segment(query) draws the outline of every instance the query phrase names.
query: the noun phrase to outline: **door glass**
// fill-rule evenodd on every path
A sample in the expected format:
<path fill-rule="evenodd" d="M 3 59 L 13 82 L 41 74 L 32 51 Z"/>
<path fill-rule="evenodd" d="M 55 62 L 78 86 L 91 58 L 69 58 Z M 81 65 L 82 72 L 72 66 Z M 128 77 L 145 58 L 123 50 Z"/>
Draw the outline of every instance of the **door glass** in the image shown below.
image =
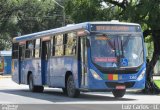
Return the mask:
<path fill-rule="evenodd" d="M 81 64 L 82 78 L 81 85 L 85 86 L 87 83 L 86 84 L 87 80 L 87 50 L 86 41 L 86 37 L 82 37 L 84 38 L 81 38 L 81 44 L 80 42 L 81 46 Z"/>

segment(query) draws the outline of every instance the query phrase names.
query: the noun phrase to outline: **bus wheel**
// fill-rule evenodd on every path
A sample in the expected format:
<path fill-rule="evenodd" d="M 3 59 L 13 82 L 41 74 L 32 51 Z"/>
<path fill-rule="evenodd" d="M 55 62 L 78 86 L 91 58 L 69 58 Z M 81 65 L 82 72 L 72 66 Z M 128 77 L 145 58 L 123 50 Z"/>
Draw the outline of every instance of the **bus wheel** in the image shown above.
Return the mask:
<path fill-rule="evenodd" d="M 35 86 L 33 82 L 33 75 L 31 73 L 29 76 L 29 88 L 31 92 L 43 92 L 44 88 L 43 86 Z"/>
<path fill-rule="evenodd" d="M 71 75 L 70 75 L 67 80 L 67 85 L 66 90 L 67 88 L 67 95 L 70 97 L 78 97 L 80 95 L 80 91 L 76 89 L 73 76 Z"/>
<path fill-rule="evenodd" d="M 124 95 L 126 91 L 126 89 L 118 90 L 116 89 L 112 91 L 113 94 L 115 98 L 122 98 Z"/>
<path fill-rule="evenodd" d="M 67 89 L 66 88 L 62 88 L 62 90 L 65 96 L 66 94 L 67 96 Z"/>
<path fill-rule="evenodd" d="M 36 86 L 36 88 L 35 92 L 40 92 L 40 93 L 44 91 L 44 87 L 42 86 Z"/>

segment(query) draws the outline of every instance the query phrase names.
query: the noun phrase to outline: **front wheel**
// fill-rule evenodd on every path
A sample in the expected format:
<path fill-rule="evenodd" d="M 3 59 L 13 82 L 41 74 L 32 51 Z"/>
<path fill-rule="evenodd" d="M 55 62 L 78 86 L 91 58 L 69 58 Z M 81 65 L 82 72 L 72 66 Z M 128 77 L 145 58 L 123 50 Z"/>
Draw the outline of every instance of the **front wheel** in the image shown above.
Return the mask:
<path fill-rule="evenodd" d="M 113 94 L 115 98 L 122 98 L 126 92 L 126 89 L 123 89 L 121 90 L 116 89 L 112 91 Z"/>
<path fill-rule="evenodd" d="M 80 95 L 80 91 L 76 89 L 73 76 L 71 75 L 70 75 L 67 80 L 67 85 L 66 89 L 67 91 L 67 95 L 70 97 L 78 97 Z"/>
<path fill-rule="evenodd" d="M 66 88 L 62 88 L 62 90 L 65 96 L 66 94 L 67 96 L 67 89 Z"/>

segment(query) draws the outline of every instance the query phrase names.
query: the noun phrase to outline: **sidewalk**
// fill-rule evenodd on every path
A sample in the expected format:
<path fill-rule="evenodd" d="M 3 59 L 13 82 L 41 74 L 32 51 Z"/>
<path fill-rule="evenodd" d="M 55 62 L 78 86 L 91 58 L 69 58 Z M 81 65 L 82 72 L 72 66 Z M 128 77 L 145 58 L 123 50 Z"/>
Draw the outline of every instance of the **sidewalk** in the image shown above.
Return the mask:
<path fill-rule="evenodd" d="M 11 74 L 9 75 L 0 75 L 0 79 L 7 78 L 11 78 L 12 77 Z"/>

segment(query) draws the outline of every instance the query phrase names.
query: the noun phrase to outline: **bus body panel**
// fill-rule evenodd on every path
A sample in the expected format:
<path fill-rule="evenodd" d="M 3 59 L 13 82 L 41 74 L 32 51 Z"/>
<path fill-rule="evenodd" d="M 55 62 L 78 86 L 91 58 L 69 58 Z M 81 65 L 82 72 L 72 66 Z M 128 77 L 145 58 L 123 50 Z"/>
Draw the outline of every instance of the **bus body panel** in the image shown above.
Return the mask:
<path fill-rule="evenodd" d="M 139 82 L 137 79 L 140 74 L 143 70 L 144 68 L 145 70 L 145 64 L 143 64 L 143 66 L 141 68 L 139 72 L 132 74 L 126 73 L 128 74 L 118 74 L 118 80 L 108 80 L 106 79 L 106 75 L 109 75 L 107 74 L 102 73 L 97 69 L 93 66 L 93 65 L 88 68 L 90 68 L 94 69 L 96 73 L 97 72 L 103 80 L 98 80 L 94 78 L 89 70 L 87 71 L 89 71 L 88 76 L 88 85 L 87 87 L 88 91 L 102 91 L 115 89 L 115 86 L 119 84 L 120 86 L 121 84 L 126 86 L 126 89 L 144 89 L 145 87 L 145 75 Z M 136 78 L 134 79 L 129 79 L 131 78 Z"/>
<path fill-rule="evenodd" d="M 19 68 L 19 63 L 18 59 L 12 59 L 12 80 L 19 84 L 20 82 Z"/>
<path fill-rule="evenodd" d="M 71 72 L 74 77 L 76 83 L 76 87 L 78 87 L 78 83 L 77 79 L 78 81 L 77 71 L 78 73 L 77 68 L 77 61 L 75 57 L 76 56 L 66 56 L 62 57 L 52 57 L 50 60 L 50 73 L 49 77 L 50 81 L 49 79 L 50 82 L 48 82 L 49 86 L 56 87 L 63 87 L 64 89 L 65 85 L 65 76 L 67 72 Z"/>
<path fill-rule="evenodd" d="M 22 61 L 21 76 L 21 83 L 24 84 L 28 84 L 28 76 L 30 72 L 33 76 L 34 84 L 37 85 L 42 85 L 42 81 L 41 68 L 41 60 L 39 59 L 27 59 Z"/>

